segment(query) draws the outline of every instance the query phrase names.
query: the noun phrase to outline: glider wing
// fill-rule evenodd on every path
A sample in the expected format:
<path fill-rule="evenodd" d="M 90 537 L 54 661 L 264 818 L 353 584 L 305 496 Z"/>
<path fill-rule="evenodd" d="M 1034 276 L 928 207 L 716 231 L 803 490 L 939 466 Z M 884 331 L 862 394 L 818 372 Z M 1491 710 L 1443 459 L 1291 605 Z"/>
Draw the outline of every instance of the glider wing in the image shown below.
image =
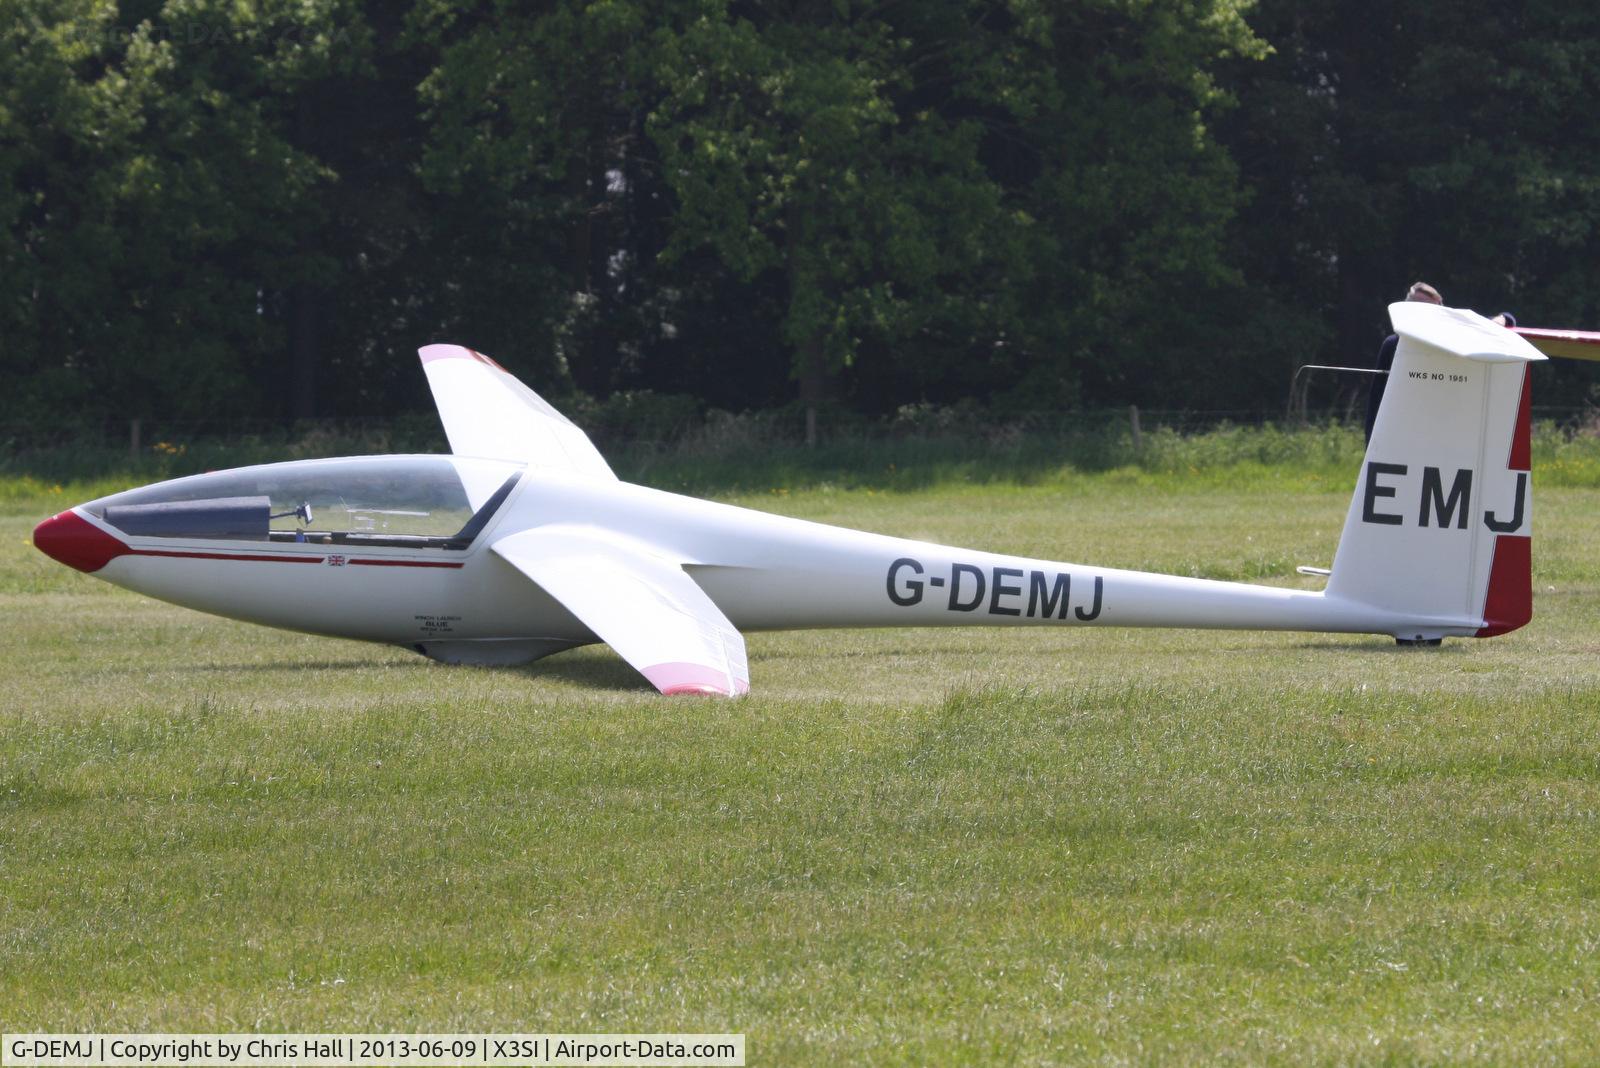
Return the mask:
<path fill-rule="evenodd" d="M 644 546 L 593 527 L 554 525 L 521 531 L 496 541 L 492 550 L 545 590 L 665 694 L 715 694 L 733 696 L 749 691 L 748 670 L 744 639 L 716 605 L 677 563 L 654 553 Z"/>
<path fill-rule="evenodd" d="M 1543 353 L 1550 356 L 1600 361 L 1600 332 L 1515 327 L 1515 331 Z"/>
<path fill-rule="evenodd" d="M 585 433 L 489 357 L 460 346 L 439 344 L 418 350 L 442 421 L 454 454 L 520 461 L 538 467 L 551 468 L 599 479 L 614 480 L 616 476 Z"/>

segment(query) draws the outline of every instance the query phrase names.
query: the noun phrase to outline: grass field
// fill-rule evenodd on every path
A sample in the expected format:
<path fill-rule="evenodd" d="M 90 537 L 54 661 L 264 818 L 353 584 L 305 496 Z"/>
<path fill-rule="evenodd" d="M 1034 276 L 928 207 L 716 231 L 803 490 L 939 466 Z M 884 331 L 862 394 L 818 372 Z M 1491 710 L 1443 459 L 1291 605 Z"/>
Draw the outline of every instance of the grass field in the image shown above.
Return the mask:
<path fill-rule="evenodd" d="M 1540 481 L 1536 501 L 1536 619 L 1521 633 L 1416 652 L 1377 638 L 1063 629 L 840 632 L 751 635 L 752 696 L 741 701 L 663 700 L 602 646 L 513 670 L 445 668 L 404 652 L 237 625 L 144 599 L 53 564 L 28 546 L 31 524 L 94 490 L 16 481 L 0 497 L 0 599 L 8 632 L 0 720 L 0 1026 L 7 1030 L 735 1031 L 747 1033 L 749 1063 L 1596 1063 L 1600 1049 L 1600 488 L 1574 473 Z M 818 520 L 1048 558 L 1295 585 L 1294 564 L 1329 562 L 1354 477 L 1233 458 L 1198 471 L 1029 474 L 1022 482 L 863 478 L 852 488 L 773 486 L 727 499 Z"/>

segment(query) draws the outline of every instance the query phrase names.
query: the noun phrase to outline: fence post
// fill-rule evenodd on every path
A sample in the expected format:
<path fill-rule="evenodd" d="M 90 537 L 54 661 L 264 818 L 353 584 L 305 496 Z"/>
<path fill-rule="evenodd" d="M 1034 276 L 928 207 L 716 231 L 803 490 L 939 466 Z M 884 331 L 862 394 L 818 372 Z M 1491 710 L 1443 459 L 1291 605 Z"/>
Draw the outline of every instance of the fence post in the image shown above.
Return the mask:
<path fill-rule="evenodd" d="M 1129 413 L 1132 442 L 1135 452 L 1142 452 L 1142 433 L 1139 410 L 1137 405 L 1130 405 Z"/>
<path fill-rule="evenodd" d="M 130 459 L 138 460 L 141 450 L 141 421 L 138 417 L 129 421 L 129 451 Z"/>

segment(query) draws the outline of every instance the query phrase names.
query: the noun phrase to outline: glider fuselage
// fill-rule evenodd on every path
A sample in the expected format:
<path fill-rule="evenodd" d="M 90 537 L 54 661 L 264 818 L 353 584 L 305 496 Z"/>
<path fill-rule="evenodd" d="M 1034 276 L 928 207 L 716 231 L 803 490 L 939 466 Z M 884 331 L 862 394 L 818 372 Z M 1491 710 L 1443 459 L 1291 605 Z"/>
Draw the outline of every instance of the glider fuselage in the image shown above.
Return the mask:
<path fill-rule="evenodd" d="M 473 541 L 461 549 L 383 544 L 381 539 L 336 540 L 312 528 L 306 541 L 243 542 L 235 538 L 137 537 L 116 529 L 86 506 L 51 523 L 73 523 L 80 546 L 69 562 L 128 589 L 202 611 L 293 630 L 411 646 L 488 641 L 541 643 L 560 648 L 599 640 L 574 615 L 489 548 L 497 538 L 525 528 L 558 527 L 677 560 L 740 631 L 834 627 L 1001 625 L 1118 625 L 1369 631 L 1384 621 L 1438 635 L 1474 633 L 1476 620 L 1439 618 L 1376 620 L 1372 611 L 1313 592 L 1086 566 L 958 548 L 820 524 L 617 482 L 599 483 L 535 469 L 527 471 Z M 465 646 L 449 645 L 450 659 L 471 659 Z M 51 532 L 42 527 L 36 541 L 51 552 Z"/>

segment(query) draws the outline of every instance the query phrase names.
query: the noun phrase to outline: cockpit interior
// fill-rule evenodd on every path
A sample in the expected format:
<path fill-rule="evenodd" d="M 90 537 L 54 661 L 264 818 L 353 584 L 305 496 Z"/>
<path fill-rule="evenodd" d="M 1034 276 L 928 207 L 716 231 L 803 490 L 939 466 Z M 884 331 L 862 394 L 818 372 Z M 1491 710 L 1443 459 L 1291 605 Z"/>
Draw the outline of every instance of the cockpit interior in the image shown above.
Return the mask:
<path fill-rule="evenodd" d="M 461 551 L 469 547 L 510 495 L 524 471 L 524 465 L 505 461 L 441 456 L 380 456 L 344 459 L 296 461 L 190 476 L 109 496 L 85 506 L 92 514 L 128 536 L 373 547 L 380 546 Z"/>

